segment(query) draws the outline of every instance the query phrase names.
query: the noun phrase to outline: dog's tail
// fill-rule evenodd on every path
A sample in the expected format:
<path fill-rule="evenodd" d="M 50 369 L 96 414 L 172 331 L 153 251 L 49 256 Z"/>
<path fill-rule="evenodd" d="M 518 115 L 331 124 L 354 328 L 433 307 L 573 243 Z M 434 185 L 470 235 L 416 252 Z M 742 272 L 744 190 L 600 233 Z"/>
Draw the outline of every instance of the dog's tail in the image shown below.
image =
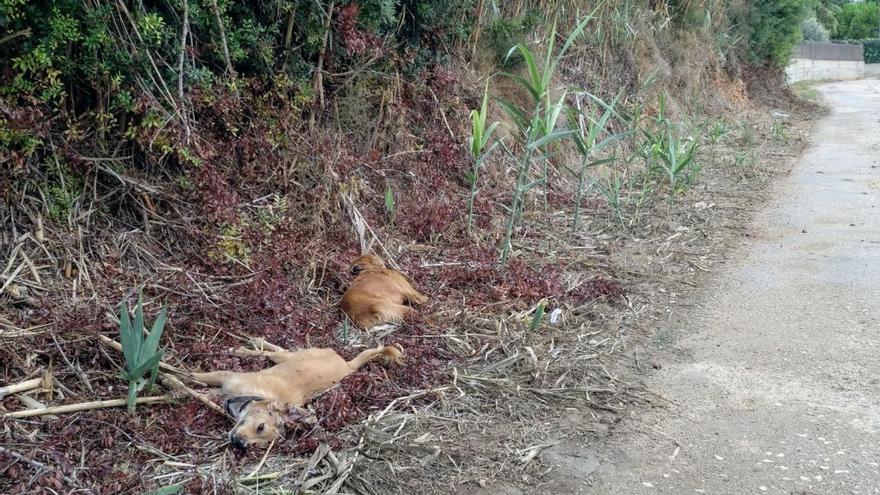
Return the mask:
<path fill-rule="evenodd" d="M 393 362 L 397 364 L 402 364 L 402 359 L 403 353 L 400 347 L 391 345 L 385 346 L 381 346 L 363 351 L 359 355 L 347 363 L 352 370 L 357 370 L 369 362 L 382 357 L 386 362 Z"/>

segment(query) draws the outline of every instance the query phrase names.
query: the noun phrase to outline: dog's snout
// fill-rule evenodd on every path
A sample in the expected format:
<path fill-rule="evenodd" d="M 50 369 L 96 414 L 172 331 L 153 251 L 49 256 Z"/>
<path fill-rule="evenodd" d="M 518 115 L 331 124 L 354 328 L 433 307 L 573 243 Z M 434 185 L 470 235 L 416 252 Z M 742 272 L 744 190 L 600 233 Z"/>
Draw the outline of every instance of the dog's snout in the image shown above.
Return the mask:
<path fill-rule="evenodd" d="M 232 435 L 230 439 L 230 444 L 231 442 L 232 446 L 238 449 L 246 449 L 247 447 L 247 442 L 242 438 L 236 435 Z"/>

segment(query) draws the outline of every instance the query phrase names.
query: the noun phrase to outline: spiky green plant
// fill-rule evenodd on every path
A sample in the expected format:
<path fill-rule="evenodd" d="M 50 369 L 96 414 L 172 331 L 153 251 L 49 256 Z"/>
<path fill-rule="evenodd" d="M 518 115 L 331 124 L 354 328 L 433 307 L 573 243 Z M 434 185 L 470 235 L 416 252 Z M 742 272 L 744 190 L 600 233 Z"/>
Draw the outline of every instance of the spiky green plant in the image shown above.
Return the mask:
<path fill-rule="evenodd" d="M 577 131 L 572 136 L 575 147 L 581 158 L 579 169 L 575 173 L 577 180 L 577 188 L 572 223 L 573 231 L 577 229 L 580 215 L 580 208 L 583 195 L 587 169 L 606 163 L 614 162 L 614 157 L 596 159 L 595 154 L 610 145 L 619 141 L 633 133 L 629 131 L 608 135 L 600 141 L 601 137 L 606 133 L 609 120 L 612 115 L 617 115 L 614 109 L 623 93 L 621 92 L 608 104 L 597 97 L 588 93 L 586 94 L 603 109 L 601 113 L 591 104 L 589 112 L 581 108 L 579 100 L 577 108 L 569 107 L 569 123 L 577 123 Z"/>
<path fill-rule="evenodd" d="M 659 159 L 656 163 L 664 172 L 669 182 L 672 194 L 675 194 L 678 190 L 680 176 L 685 175 L 685 171 L 690 171 L 696 165 L 694 161 L 699 144 L 698 140 L 689 138 L 683 139 L 670 129 L 667 129 L 667 135 L 666 139 L 656 144 L 653 152 Z"/>
<path fill-rule="evenodd" d="M 501 250 L 501 262 L 505 264 L 510 251 L 512 234 L 523 210 L 525 195 L 536 186 L 543 184 L 546 200 L 548 183 L 547 164 L 548 155 L 546 151 L 550 144 L 575 133 L 572 129 L 556 130 L 556 124 L 565 106 L 565 91 L 555 101 L 551 95 L 551 82 L 559 61 L 593 18 L 592 12 L 579 23 L 569 35 L 558 54 L 553 55 L 556 44 L 556 28 L 554 23 L 546 42 L 547 50 L 543 58 L 543 66 L 539 66 L 534 53 L 526 45 L 518 44 L 508 52 L 508 58 L 517 52 L 523 57 L 527 71 L 527 77 L 506 73 L 502 74 L 525 90 L 530 97 L 531 108 L 522 108 L 512 102 L 499 98 L 498 102 L 514 122 L 517 130 L 516 136 L 521 148 L 521 153 L 517 160 L 517 175 Z M 540 156 L 544 160 L 541 179 L 529 182 L 529 172 L 535 151 L 541 152 Z"/>
<path fill-rule="evenodd" d="M 538 329 L 543 319 L 545 313 L 546 305 L 547 304 L 546 300 L 541 300 L 537 305 L 535 310 L 531 321 L 529 325 L 529 331 L 533 332 Z"/>
<path fill-rule="evenodd" d="M 470 185 L 470 192 L 468 202 L 467 227 L 469 233 L 473 225 L 473 209 L 476 196 L 479 190 L 478 186 L 479 172 L 488 157 L 498 144 L 496 141 L 488 149 L 486 148 L 499 122 L 494 122 L 486 129 L 486 122 L 488 111 L 488 82 L 487 80 L 481 104 L 480 109 L 471 111 L 472 131 L 469 140 L 469 148 L 474 168 L 466 175 Z"/>
<path fill-rule="evenodd" d="M 599 180 L 595 182 L 595 187 L 606 200 L 617 218 L 621 228 L 625 227 L 622 211 L 622 203 L 621 199 L 623 187 L 623 180 L 620 173 L 612 172 L 608 177 Z"/>
<path fill-rule="evenodd" d="M 120 341 L 126 366 L 122 376 L 129 382 L 129 390 L 127 400 L 127 405 L 130 412 L 134 411 L 138 392 L 146 383 L 147 387 L 152 387 L 158 374 L 159 364 L 164 354 L 164 350 L 157 348 L 166 322 L 167 308 L 163 307 L 151 328 L 149 335 L 145 336 L 145 323 L 143 309 L 142 291 L 139 291 L 137 304 L 135 308 L 134 322 L 131 321 L 128 307 L 124 300 L 119 304 L 119 315 Z M 149 381 L 145 382 L 144 377 L 149 373 Z"/>

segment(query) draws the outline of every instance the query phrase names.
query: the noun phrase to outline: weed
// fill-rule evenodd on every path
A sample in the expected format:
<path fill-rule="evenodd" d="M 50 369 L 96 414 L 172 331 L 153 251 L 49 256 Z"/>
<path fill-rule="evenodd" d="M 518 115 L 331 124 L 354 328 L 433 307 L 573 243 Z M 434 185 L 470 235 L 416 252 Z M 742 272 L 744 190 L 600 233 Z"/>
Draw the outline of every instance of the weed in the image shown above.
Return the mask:
<path fill-rule="evenodd" d="M 551 90 L 550 85 L 558 63 L 574 41 L 583 31 L 587 24 L 593 18 L 592 14 L 581 21 L 568 37 L 558 55 L 554 56 L 556 33 L 555 24 L 548 37 L 547 50 L 543 57 L 544 65 L 540 69 L 531 50 L 520 43 L 510 50 L 508 57 L 517 51 L 524 59 L 528 72 L 527 78 L 511 74 L 503 74 L 516 83 L 530 95 L 533 108 L 524 109 L 507 100 L 498 100 L 504 110 L 515 123 L 518 131 L 517 137 L 522 148 L 522 153 L 518 158 L 517 175 L 501 250 L 501 263 L 506 263 L 510 250 L 513 231 L 522 213 L 525 195 L 534 187 L 543 183 L 545 193 L 544 198 L 546 203 L 548 185 L 546 153 L 541 157 L 545 160 L 542 173 L 542 178 L 536 181 L 528 182 L 528 174 L 535 151 L 546 152 L 547 147 L 554 142 L 577 132 L 573 130 L 555 131 L 555 125 L 565 105 L 565 91 L 555 103 L 551 98 Z M 503 148 L 512 155 L 511 151 L 502 144 Z"/>
<path fill-rule="evenodd" d="M 746 146 L 750 147 L 756 144 L 757 140 L 754 129 L 751 125 L 747 123 L 743 123 L 740 132 L 740 142 Z"/>
<path fill-rule="evenodd" d="M 250 247 L 243 237 L 240 227 L 232 225 L 226 225 L 222 227 L 222 233 L 217 241 L 215 248 L 208 253 L 208 257 L 214 260 L 222 263 L 231 262 L 237 262 L 247 265 L 250 261 Z"/>
<path fill-rule="evenodd" d="M 773 140 L 778 144 L 783 145 L 789 143 L 789 138 L 786 130 L 784 125 L 780 122 L 774 122 L 771 128 L 771 135 Z"/>
<path fill-rule="evenodd" d="M 577 188 L 572 223 L 572 231 L 577 229 L 580 213 L 580 206 L 584 191 L 584 185 L 587 169 L 601 164 L 614 162 L 614 158 L 600 159 L 592 159 L 595 153 L 631 134 L 631 132 L 627 132 L 610 135 L 600 142 L 599 139 L 606 130 L 610 117 L 617 114 L 614 109 L 623 93 L 619 92 L 609 105 L 594 95 L 588 95 L 605 110 L 600 114 L 591 106 L 590 114 L 585 112 L 581 109 L 580 99 L 576 99 L 577 109 L 569 108 L 569 122 L 578 122 L 578 129 L 572 136 L 577 152 L 581 155 L 580 169 L 576 172 L 577 182 Z"/>
<path fill-rule="evenodd" d="M 529 331 L 534 332 L 540 325 L 543 319 L 545 313 L 546 305 L 546 300 L 541 300 L 537 305 L 535 310 L 531 321 L 529 325 Z"/>
<path fill-rule="evenodd" d="M 714 165 L 716 160 L 717 149 L 717 145 L 728 135 L 730 131 L 725 121 L 723 120 L 718 120 L 710 129 L 708 135 L 709 143 L 712 148 L 712 152 L 710 160 L 710 163 Z"/>
<path fill-rule="evenodd" d="M 813 101 L 817 101 L 819 98 L 819 94 L 815 87 L 815 83 L 807 81 L 800 81 L 792 84 L 790 86 L 793 92 L 799 97 Z"/>
<path fill-rule="evenodd" d="M 473 225 L 473 209 L 476 196 L 479 190 L 478 185 L 479 172 L 488 156 L 498 144 L 494 143 L 486 150 L 486 146 L 499 122 L 494 122 L 486 129 L 486 122 L 488 107 L 488 81 L 487 81 L 481 104 L 480 109 L 471 111 L 472 131 L 469 140 L 469 147 L 473 164 L 472 170 L 466 175 L 470 186 L 470 192 L 468 201 L 467 228 L 469 233 Z"/>
<path fill-rule="evenodd" d="M 620 173 L 612 172 L 607 178 L 595 182 L 594 184 L 597 190 L 600 192 L 614 212 L 621 226 L 624 227 L 624 222 L 622 214 L 622 209 L 621 194 L 623 186 L 623 180 Z"/>
<path fill-rule="evenodd" d="M 119 320 L 120 340 L 126 366 L 122 376 L 130 383 L 127 402 L 129 412 L 134 411 L 138 392 L 145 384 L 144 377 L 149 373 L 150 377 L 146 387 L 150 388 L 154 384 L 159 368 L 159 363 L 165 352 L 157 347 L 166 323 L 167 309 L 163 307 L 151 328 L 149 335 L 145 337 L 145 322 L 144 318 L 142 292 L 139 290 L 134 322 L 130 321 L 129 310 L 124 301 L 119 304 Z"/>
<path fill-rule="evenodd" d="M 395 205 L 394 192 L 389 182 L 386 186 L 384 194 L 384 203 L 385 211 L 392 223 L 393 223 L 395 212 Z"/>
<path fill-rule="evenodd" d="M 685 182 L 685 186 L 691 182 L 694 174 L 700 172 L 694 161 L 699 144 L 696 139 L 688 138 L 683 139 L 675 134 L 672 130 L 668 129 L 667 137 L 653 152 L 660 159 L 656 162 L 661 168 L 668 179 L 673 195 L 680 188 L 679 176 L 691 176 Z"/>

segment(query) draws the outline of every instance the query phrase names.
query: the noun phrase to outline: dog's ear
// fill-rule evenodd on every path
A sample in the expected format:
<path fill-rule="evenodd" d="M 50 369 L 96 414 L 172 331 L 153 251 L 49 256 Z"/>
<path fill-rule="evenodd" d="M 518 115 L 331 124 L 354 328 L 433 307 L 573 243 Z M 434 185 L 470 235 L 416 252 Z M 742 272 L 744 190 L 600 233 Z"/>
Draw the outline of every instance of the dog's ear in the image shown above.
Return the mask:
<path fill-rule="evenodd" d="M 289 425 L 298 424 L 313 425 L 317 423 L 317 418 L 314 413 L 306 409 L 297 406 L 289 405 L 280 405 L 279 411 L 281 414 L 285 423 Z"/>
<path fill-rule="evenodd" d="M 262 400 L 262 398 L 257 396 L 239 396 L 237 397 L 231 397 L 224 402 L 224 407 L 228 414 L 233 417 L 236 421 L 240 420 L 247 407 L 252 401 Z"/>

